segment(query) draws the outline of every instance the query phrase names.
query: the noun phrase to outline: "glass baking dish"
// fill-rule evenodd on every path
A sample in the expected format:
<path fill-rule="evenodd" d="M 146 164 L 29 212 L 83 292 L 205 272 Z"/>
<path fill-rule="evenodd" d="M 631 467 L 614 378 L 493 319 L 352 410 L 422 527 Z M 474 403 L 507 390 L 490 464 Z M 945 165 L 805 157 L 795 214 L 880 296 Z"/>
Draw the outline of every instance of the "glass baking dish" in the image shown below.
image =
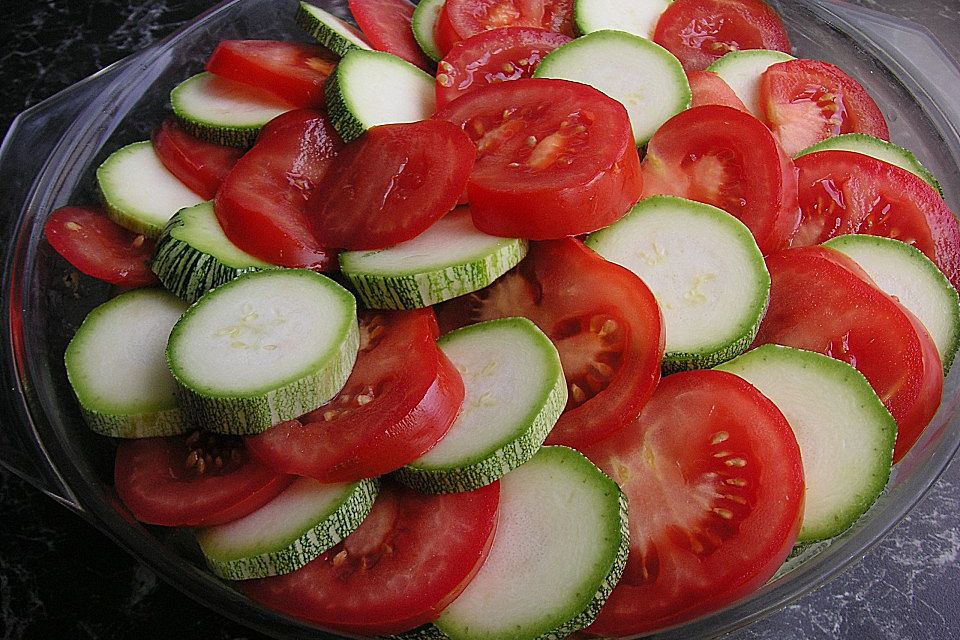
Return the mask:
<path fill-rule="evenodd" d="M 189 533 L 148 527 L 135 522 L 118 502 L 112 487 L 113 442 L 88 431 L 82 422 L 62 365 L 63 349 L 88 311 L 115 293 L 110 286 L 85 277 L 69 278 L 72 269 L 41 239 L 44 219 L 57 206 L 95 201 L 94 170 L 111 151 L 127 143 L 148 138 L 152 128 L 168 113 L 168 92 L 177 82 L 198 71 L 218 40 L 233 38 L 306 38 L 293 23 L 294 0 L 234 0 L 214 7 L 167 39 L 109 67 L 18 116 L 0 148 L 0 205 L 6 213 L 0 232 L 5 262 L 2 283 L 3 306 L 2 373 L 4 380 L 0 434 L 0 462 L 56 500 L 74 510 L 181 591 L 215 611 L 276 638 L 344 638 L 281 616 L 255 604 L 207 572 Z M 817 58 L 837 64 L 859 80 L 877 100 L 890 125 L 893 141 L 914 151 L 941 182 L 952 210 L 960 212 L 960 108 L 947 91 L 960 85 L 960 68 L 925 30 L 887 16 L 830 0 L 787 0 L 773 3 L 785 19 L 798 56 Z M 960 444 L 958 366 L 945 384 L 944 402 L 925 435 L 897 467 L 883 497 L 856 526 L 832 542 L 809 548 L 789 561 L 771 583 L 731 607 L 655 636 L 659 638 L 717 637 L 752 623 L 823 584 L 859 558 L 908 513 L 946 467 Z M 346 16 L 343 2 L 313 0 L 338 14 Z"/>

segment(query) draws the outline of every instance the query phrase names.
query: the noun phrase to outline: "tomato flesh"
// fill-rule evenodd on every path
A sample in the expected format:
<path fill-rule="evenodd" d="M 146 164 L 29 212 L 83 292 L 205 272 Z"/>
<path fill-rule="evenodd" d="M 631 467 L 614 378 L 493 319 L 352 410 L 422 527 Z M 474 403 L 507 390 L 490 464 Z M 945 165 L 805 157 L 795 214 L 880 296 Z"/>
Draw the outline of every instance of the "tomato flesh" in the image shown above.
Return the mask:
<path fill-rule="evenodd" d="M 189 435 L 123 440 L 117 450 L 114 473 L 116 490 L 121 500 L 140 522 L 166 526 L 210 526 L 232 521 L 255 511 L 281 493 L 295 477 L 273 471 L 250 458 L 239 437 L 195 431 Z"/>
<path fill-rule="evenodd" d="M 573 0 L 448 0 L 444 6 L 437 26 L 438 44 L 445 56 L 452 46 L 484 31 L 507 27 L 530 27 L 544 29 L 560 33 L 570 37 L 574 37 L 573 12 Z"/>
<path fill-rule="evenodd" d="M 823 247 L 813 246 L 786 250 L 766 258 L 771 278 L 770 303 L 753 346 L 772 343 L 818 352 L 846 362 L 862 373 L 898 423 L 898 432 L 893 461 L 898 461 L 914 443 L 935 414 L 942 396 L 943 372 L 936 345 L 917 320 L 893 299 L 876 288 L 870 279 L 852 260 L 840 253 Z"/>
<path fill-rule="evenodd" d="M 368 636 L 396 634 L 432 621 L 466 587 L 485 559 L 494 535 L 499 504 L 499 482 L 471 492 L 437 495 L 422 494 L 385 480 L 372 511 L 358 528 L 340 543 L 299 570 L 289 574 L 241 582 L 237 585 L 252 599 L 288 615 L 341 631 Z"/>
<path fill-rule="evenodd" d="M 620 432 L 583 452 L 622 487 L 629 501 L 630 549 L 625 573 L 588 631 L 620 637 L 652 631 L 722 607 L 759 587 L 773 575 L 792 549 L 801 525 L 804 487 L 800 450 L 789 424 L 774 404 L 745 381 L 729 373 L 707 370 L 676 373 L 663 379 L 638 419 Z"/>
<path fill-rule="evenodd" d="M 760 101 L 766 118 L 780 144 L 788 155 L 793 156 L 812 145 L 833 136 L 848 133 L 863 133 L 889 141 L 889 130 L 877 104 L 860 84 L 836 66 L 817 60 L 797 59 L 771 65 L 762 75 L 760 83 Z"/>
<path fill-rule="evenodd" d="M 553 239 L 590 232 L 616 222 L 639 198 L 643 189 L 640 165 L 627 114 L 622 105 L 591 87 L 577 83 L 551 79 L 524 79 L 488 85 L 467 93 L 438 112 L 435 117 L 453 122 L 465 131 L 477 147 L 477 159 L 466 188 L 472 217 L 477 228 L 491 235 L 536 239 Z"/>
<path fill-rule="evenodd" d="M 432 309 L 401 312 L 365 312 L 360 316 L 361 346 L 355 366 L 343 389 L 329 402 L 297 420 L 281 423 L 261 434 L 247 437 L 246 443 L 252 454 L 265 464 L 284 472 L 314 478 L 323 482 L 348 482 L 385 474 L 417 459 L 439 441 L 452 425 L 458 414 L 464 398 L 464 388 L 459 373 L 435 343 L 438 331 Z"/>
<path fill-rule="evenodd" d="M 163 165 L 190 189 L 205 199 L 213 199 L 220 185 L 244 152 L 240 149 L 219 145 L 202 140 L 189 134 L 172 119 L 167 119 L 153 132 L 152 143 Z"/>
<path fill-rule="evenodd" d="M 52 212 L 44 226 L 44 236 L 52 247 L 73 266 L 82 273 L 115 285 L 131 288 L 157 284 L 158 279 L 149 266 L 155 247 L 155 241 L 118 225 L 101 211 L 80 207 L 63 207 Z"/>
<path fill-rule="evenodd" d="M 436 96 L 438 109 L 465 93 L 487 84 L 531 77 L 540 62 L 547 53 L 571 40 L 569 36 L 549 30 L 527 27 L 505 27 L 481 32 L 453 46 L 438 65 Z"/>
<path fill-rule="evenodd" d="M 659 18 L 653 37 L 654 42 L 664 47 L 678 58 L 686 71 L 702 70 L 727 53 L 735 50 L 756 49 L 776 50 L 791 53 L 791 47 L 786 30 L 778 14 L 762 0 L 674 0 Z"/>
<path fill-rule="evenodd" d="M 560 444 L 578 448 L 588 445 L 622 428 L 637 417 L 660 379 L 660 364 L 664 349 L 664 333 L 659 307 L 646 285 L 633 273 L 600 257 L 575 239 L 532 244 L 527 258 L 516 269 L 475 295 L 460 298 L 440 306 L 437 314 L 444 331 L 470 323 L 512 316 L 524 316 L 536 323 L 558 349 L 569 391 L 566 409 L 547 438 L 547 444 Z"/>
<path fill-rule="evenodd" d="M 433 63 L 421 50 L 413 34 L 411 23 L 412 16 L 416 6 L 406 0 L 348 0 L 349 9 L 368 43 L 375 49 L 393 54 L 427 71 L 432 73 Z"/>
<path fill-rule="evenodd" d="M 311 220 L 316 236 L 330 246 L 351 250 L 382 249 L 416 237 L 453 208 L 464 190 L 477 153 L 469 138 L 456 126 L 443 120 L 427 120 L 419 122 L 376 126 L 344 147 L 307 205 L 307 215 Z"/>
<path fill-rule="evenodd" d="M 326 79 L 335 68 L 337 59 L 329 50 L 317 45 L 288 41 L 248 40 L 228 40 L 220 42 L 205 66 L 208 72 L 265 90 L 287 101 L 295 108 L 319 108 L 325 104 L 323 89 Z"/>
<path fill-rule="evenodd" d="M 692 94 L 691 108 L 708 105 L 724 105 L 748 113 L 748 109 L 730 86 L 717 74 L 707 71 L 698 70 L 686 73 Z"/>
<path fill-rule="evenodd" d="M 335 253 L 313 235 L 312 226 L 305 212 L 306 203 L 321 181 L 343 143 L 325 115 L 307 110 L 298 110 L 282 114 L 264 127 L 255 146 L 242 157 L 224 180 L 215 199 L 215 213 L 227 237 L 239 247 L 256 257 L 276 265 L 288 267 L 304 267 L 325 270 L 335 267 Z"/>
<path fill-rule="evenodd" d="M 643 164 L 644 197 L 661 194 L 678 196 L 713 205 L 734 215 L 749 228 L 762 252 L 766 254 L 786 246 L 796 229 L 799 219 L 797 200 L 797 178 L 794 164 L 781 150 L 770 132 L 761 122 L 749 114 L 726 106 L 709 105 L 689 109 L 668 120 L 651 138 Z"/>

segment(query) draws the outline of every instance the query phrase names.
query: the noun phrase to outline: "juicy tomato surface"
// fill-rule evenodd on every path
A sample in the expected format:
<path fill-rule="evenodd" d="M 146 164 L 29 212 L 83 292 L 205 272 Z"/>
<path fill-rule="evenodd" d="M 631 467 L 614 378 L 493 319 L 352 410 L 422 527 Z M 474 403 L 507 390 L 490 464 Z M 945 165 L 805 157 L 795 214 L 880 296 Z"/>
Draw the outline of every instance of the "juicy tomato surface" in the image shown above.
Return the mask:
<path fill-rule="evenodd" d="M 324 115 L 310 110 L 297 110 L 278 116 L 264 127 L 255 146 L 242 157 L 224 180 L 215 199 L 215 213 L 227 237 L 239 247 L 258 258 L 284 267 L 304 267 L 325 270 L 335 267 L 335 253 L 328 248 L 330 243 L 323 243 L 313 236 L 312 226 L 305 212 L 306 203 L 319 184 L 343 144 L 338 134 Z"/>
<path fill-rule="evenodd" d="M 504 27 L 481 32 L 453 46 L 438 65 L 436 92 L 437 108 L 441 108 L 462 94 L 488 84 L 530 77 L 546 54 L 572 39 L 568 36 L 552 31 L 530 27 Z"/>
<path fill-rule="evenodd" d="M 477 159 L 466 188 L 474 224 L 487 234 L 532 239 L 554 239 L 593 231 L 615 222 L 638 200 L 642 192 L 640 165 L 627 113 L 621 104 L 587 85 L 555 79 L 522 79 L 510 82 L 490 84 L 463 95 L 433 116 L 453 122 L 466 132 L 477 148 Z"/>
<path fill-rule="evenodd" d="M 359 527 L 339 544 L 299 570 L 286 575 L 240 582 L 238 586 L 251 598 L 283 613 L 330 628 L 360 635 L 385 635 L 399 633 L 436 619 L 440 613 L 468 584 L 486 558 L 495 531 L 500 495 L 498 482 L 471 492 L 440 495 L 421 494 L 388 481 L 383 481 L 372 510 Z"/>
<path fill-rule="evenodd" d="M 621 486 L 629 502 L 630 549 L 625 572 L 589 631 L 605 635 L 627 636 L 675 624 L 730 603 L 760 586 L 770 578 L 791 551 L 800 528 L 804 498 L 803 471 L 799 447 L 789 424 L 774 404 L 741 378 L 724 372 L 707 370 L 676 373 L 663 379 L 639 418 L 625 429 L 583 452 Z"/>
<path fill-rule="evenodd" d="M 505 27 L 533 27 L 557 32 L 571 37 L 575 36 L 573 21 L 573 0 L 448 0 L 445 4 L 436 28 L 438 44 L 442 53 L 446 55 L 453 45 L 484 31 Z"/>
<path fill-rule="evenodd" d="M 567 406 L 545 443 L 582 448 L 622 428 L 638 416 L 660 379 L 660 364 L 664 349 L 664 330 L 659 308 L 652 294 L 640 278 L 629 271 L 600 257 L 574 238 L 533 244 L 528 255 L 518 267 L 480 292 L 445 303 L 437 309 L 441 328 L 445 331 L 471 323 L 511 316 L 523 316 L 533 321 L 553 342 L 559 352 L 569 392 Z"/>
<path fill-rule="evenodd" d="M 674 54 L 680 61 L 686 71 L 702 70 L 730 51 L 749 49 L 762 49 L 777 50 L 790 53 L 791 47 L 786 30 L 778 14 L 762 0 L 674 0 L 659 18 L 652 40 Z"/>
<path fill-rule="evenodd" d="M 894 299 L 877 289 L 870 278 L 847 256 L 824 247 L 812 246 L 787 250 L 768 257 L 766 263 L 771 276 L 770 303 L 753 346 L 772 343 L 818 352 L 848 363 L 862 373 L 895 419 L 899 426 L 893 460 L 898 461 L 915 442 L 938 408 L 942 396 L 943 370 L 935 344 L 920 323 Z"/>
<path fill-rule="evenodd" d="M 207 142 L 189 134 L 172 119 L 167 119 L 152 134 L 152 143 L 157 154 L 163 165 L 190 189 L 205 199 L 213 199 L 220 185 L 244 152 L 240 149 Z"/>
<path fill-rule="evenodd" d="M 263 89 L 287 101 L 296 108 L 318 108 L 326 104 L 323 89 L 326 79 L 336 66 L 337 58 L 328 50 L 318 45 L 287 41 L 251 40 L 222 40 L 206 63 L 206 70 L 214 74 Z"/>
<path fill-rule="evenodd" d="M 416 6 L 406 0 L 348 0 L 349 9 L 368 43 L 375 49 L 393 54 L 427 71 L 432 73 L 433 63 L 422 51 L 414 37 L 411 25 L 412 16 Z"/>
<path fill-rule="evenodd" d="M 956 288 L 960 289 L 960 231 L 956 218 L 939 194 L 928 184 L 910 172 L 863 154 L 832 150 L 809 154 L 797 159 L 796 166 L 799 172 L 799 197 L 801 219 L 798 230 L 791 242 L 792 247 L 819 244 L 837 235 L 858 233 L 892 238 L 914 246 L 934 262 Z"/>
<path fill-rule="evenodd" d="M 439 441 L 452 425 L 458 414 L 464 398 L 463 382 L 455 367 L 434 343 L 439 332 L 433 310 L 420 310 L 399 312 L 366 311 L 360 315 L 361 345 L 355 365 L 343 389 L 331 401 L 297 420 L 281 423 L 263 433 L 245 438 L 251 454 L 272 468 L 326 482 L 349 482 L 390 472 L 417 459 Z"/>
<path fill-rule="evenodd" d="M 294 478 L 277 472 L 251 459 L 239 437 L 195 431 L 187 435 L 123 440 L 118 447 L 114 471 L 116 491 L 121 500 L 139 521 L 147 523 L 168 526 L 212 526 L 238 519 L 260 508 L 284 490 Z"/>
<path fill-rule="evenodd" d="M 454 124 L 441 120 L 427 120 L 418 122 L 381 125 L 370 129 L 359 138 L 344 147 L 307 204 L 307 212 L 317 236 L 327 245 L 349 250 L 382 249 L 413 238 L 424 231 L 453 208 L 464 191 L 476 156 L 476 150 L 470 139 Z"/>
<path fill-rule="evenodd" d="M 692 95 L 691 108 L 700 106 L 713 105 L 721 105 L 731 107 L 744 112 L 749 113 L 748 109 L 730 86 L 718 75 L 708 71 L 699 70 L 688 72 L 687 76 Z"/>
<path fill-rule="evenodd" d="M 889 131 L 885 120 L 875 101 L 859 83 L 836 66 L 817 60 L 798 59 L 772 65 L 761 75 L 759 99 L 767 121 L 785 152 L 792 157 L 808 147 L 830 137 L 847 133 L 863 133 L 889 141 Z"/>
<path fill-rule="evenodd" d="M 112 284 L 130 288 L 157 284 L 157 278 L 149 266 L 155 247 L 155 241 L 140 234 L 121 227 L 100 210 L 69 206 L 58 209 L 51 213 L 44 226 L 44 235 L 51 246 L 74 267 L 85 274 Z"/>
<path fill-rule="evenodd" d="M 643 163 L 644 197 L 661 194 L 678 196 L 712 205 L 731 213 L 749 228 L 762 252 L 766 254 L 784 247 L 795 232 L 799 218 L 797 199 L 797 178 L 794 164 L 780 149 L 768 128 L 750 114 L 727 106 L 710 105 L 688 109 L 668 120 L 650 139 Z"/>

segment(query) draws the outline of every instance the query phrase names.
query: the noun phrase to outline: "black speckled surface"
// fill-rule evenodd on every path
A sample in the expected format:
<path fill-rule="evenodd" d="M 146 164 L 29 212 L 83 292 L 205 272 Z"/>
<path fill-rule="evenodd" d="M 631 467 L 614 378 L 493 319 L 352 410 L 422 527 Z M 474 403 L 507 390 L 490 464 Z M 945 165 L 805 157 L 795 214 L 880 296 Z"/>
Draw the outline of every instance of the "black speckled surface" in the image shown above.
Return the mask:
<path fill-rule="evenodd" d="M 264 637 L 207 611 L 157 579 L 87 523 L 4 470 L 0 469 L 0 640 L 86 638 L 100 640 L 168 638 L 187 640 L 259 640 Z M 911 515 L 858 564 L 831 583 L 775 615 L 733 636 L 739 640 L 960 638 L 960 462 L 955 462 Z M 203 2 L 163 0 L 10 0 L 0 27 L 0 132 L 5 132 L 16 113 L 165 35 L 208 6 Z M 960 0 L 858 0 L 857 4 L 911 19 L 929 27 L 955 57 L 960 58 Z"/>

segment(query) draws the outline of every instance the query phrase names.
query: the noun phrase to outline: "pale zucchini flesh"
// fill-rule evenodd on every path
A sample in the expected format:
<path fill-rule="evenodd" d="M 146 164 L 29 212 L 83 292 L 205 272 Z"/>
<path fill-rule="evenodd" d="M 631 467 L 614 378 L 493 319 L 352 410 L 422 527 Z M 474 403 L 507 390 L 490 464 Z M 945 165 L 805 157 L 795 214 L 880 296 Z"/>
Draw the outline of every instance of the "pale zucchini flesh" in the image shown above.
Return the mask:
<path fill-rule="evenodd" d="M 714 73 L 723 79 L 755 117 L 764 119 L 764 111 L 760 103 L 759 92 L 761 76 L 771 65 L 792 60 L 794 57 L 781 51 L 760 49 L 749 49 L 732 51 L 726 54 L 708 66 L 706 70 Z"/>
<path fill-rule="evenodd" d="M 445 0 L 423 0 L 418 3 L 411 20 L 411 27 L 416 41 L 424 53 L 435 62 L 439 62 L 444 57 L 438 46 L 435 35 L 435 31 L 439 16 L 445 4 Z"/>
<path fill-rule="evenodd" d="M 345 21 L 314 5 L 301 1 L 295 16 L 297 24 L 324 46 L 341 56 L 345 56 L 351 49 L 372 49 L 359 31 Z"/>
<path fill-rule="evenodd" d="M 659 17 L 670 4 L 671 0 L 574 0 L 574 21 L 578 32 L 582 35 L 605 29 L 613 29 L 623 31 L 646 38 L 652 39 Z"/>

